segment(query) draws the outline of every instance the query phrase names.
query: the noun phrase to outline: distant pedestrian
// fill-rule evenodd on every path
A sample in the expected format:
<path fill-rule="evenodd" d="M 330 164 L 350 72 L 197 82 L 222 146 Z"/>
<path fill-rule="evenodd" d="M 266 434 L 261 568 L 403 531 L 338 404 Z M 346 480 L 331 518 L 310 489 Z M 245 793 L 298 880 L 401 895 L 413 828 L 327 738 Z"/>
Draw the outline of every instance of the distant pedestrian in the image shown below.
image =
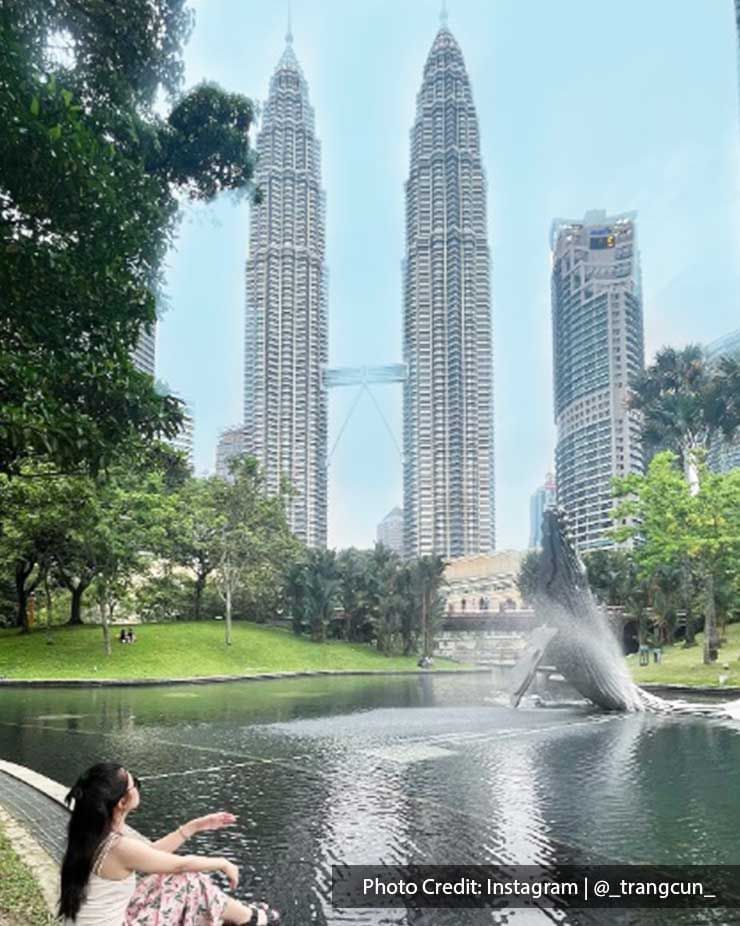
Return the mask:
<path fill-rule="evenodd" d="M 650 649 L 646 643 L 642 643 L 639 647 L 639 665 L 642 667 L 649 665 L 650 657 Z"/>
<path fill-rule="evenodd" d="M 120 631 L 119 638 L 119 643 L 129 643 L 126 629 L 122 627 Z"/>
<path fill-rule="evenodd" d="M 129 628 L 127 641 L 130 645 L 136 642 L 136 636 L 134 631 L 133 628 Z"/>
<path fill-rule="evenodd" d="M 662 651 L 660 646 L 656 646 L 653 650 L 653 662 L 660 665 L 662 657 Z"/>

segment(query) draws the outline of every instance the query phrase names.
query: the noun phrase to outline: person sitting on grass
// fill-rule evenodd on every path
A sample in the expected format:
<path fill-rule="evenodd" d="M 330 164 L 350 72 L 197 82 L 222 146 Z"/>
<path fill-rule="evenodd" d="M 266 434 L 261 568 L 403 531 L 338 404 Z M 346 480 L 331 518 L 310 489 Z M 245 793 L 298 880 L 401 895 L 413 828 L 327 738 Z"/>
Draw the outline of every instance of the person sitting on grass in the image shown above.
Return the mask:
<path fill-rule="evenodd" d="M 221 828 L 236 822 L 233 815 L 222 812 L 191 820 L 153 844 L 126 826 L 126 816 L 139 806 L 141 783 L 132 774 L 116 763 L 100 763 L 87 770 L 78 780 L 64 800 L 72 806 L 66 850 L 62 864 L 59 915 L 66 926 L 198 926 L 237 924 L 244 926 L 266 926 L 279 923 L 279 914 L 265 904 L 245 905 L 224 894 L 208 877 L 208 873 L 220 871 L 225 874 L 232 888 L 236 888 L 239 878 L 238 867 L 223 857 L 175 854 L 185 840 L 196 832 Z"/>
<path fill-rule="evenodd" d="M 119 643 L 128 643 L 128 637 L 126 629 L 122 627 L 120 631 L 119 638 Z"/>

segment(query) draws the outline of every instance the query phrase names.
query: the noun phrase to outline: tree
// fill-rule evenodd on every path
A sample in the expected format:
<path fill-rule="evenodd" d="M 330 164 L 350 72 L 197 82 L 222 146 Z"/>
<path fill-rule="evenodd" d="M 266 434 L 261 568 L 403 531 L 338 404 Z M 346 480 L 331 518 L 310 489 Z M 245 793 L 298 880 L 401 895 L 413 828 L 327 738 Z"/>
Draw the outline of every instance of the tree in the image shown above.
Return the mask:
<path fill-rule="evenodd" d="M 413 564 L 412 579 L 415 594 L 419 602 L 422 643 L 424 656 L 431 656 L 433 651 L 434 643 L 433 633 L 435 620 L 440 616 L 442 605 L 440 593 L 446 562 L 436 553 L 416 558 Z"/>
<path fill-rule="evenodd" d="M 344 637 L 354 642 L 368 642 L 372 637 L 373 629 L 369 609 L 369 595 L 368 584 L 371 573 L 371 555 L 368 551 L 351 548 L 341 551 L 337 556 L 337 566 L 339 577 L 339 597 L 344 615 Z"/>
<path fill-rule="evenodd" d="M 206 479 L 189 478 L 173 495 L 172 519 L 168 527 L 166 553 L 176 563 L 191 570 L 194 574 L 193 595 L 193 615 L 196 620 L 200 619 L 203 594 L 208 578 L 217 569 L 221 547 L 221 531 L 223 527 L 223 513 L 219 509 L 219 501 L 222 497 L 221 481 L 217 476 Z"/>
<path fill-rule="evenodd" d="M 174 100 L 183 76 L 182 49 L 192 22 L 184 0 L 122 0 L 110 5 L 93 0 L 29 0 L 0 6 L 0 165 L 0 473 L 17 474 L 27 461 L 49 460 L 63 472 L 95 472 L 110 466 L 116 451 L 141 439 L 174 435 L 181 421 L 180 402 L 155 390 L 152 378 L 135 370 L 129 354 L 141 335 L 155 324 L 161 261 L 175 231 L 178 193 L 207 201 L 223 190 L 245 190 L 249 185 L 254 163 L 247 136 L 254 110 L 249 100 L 203 84 L 175 102 L 166 120 L 155 115 L 152 107 L 160 87 Z"/>
<path fill-rule="evenodd" d="M 311 548 L 306 551 L 306 610 L 312 642 L 324 642 L 326 638 L 326 631 L 338 599 L 339 587 L 339 578 L 335 550 Z"/>
<path fill-rule="evenodd" d="M 699 573 L 708 579 L 704 584 L 705 614 L 704 649 L 704 662 L 709 663 L 716 659 L 721 640 L 717 622 L 718 598 L 724 611 L 733 597 L 727 593 L 737 578 L 740 559 L 740 470 L 736 469 L 724 474 L 710 473 L 704 466 L 700 473 L 700 490 L 693 499 L 694 503 L 690 514 L 688 544 L 690 558 L 699 564 Z M 723 592 L 718 595 L 718 588 Z"/>
<path fill-rule="evenodd" d="M 715 590 L 718 584 L 732 583 L 737 578 L 737 563 L 740 557 L 740 470 L 725 474 L 710 474 L 703 467 L 699 471 L 699 491 L 693 495 L 679 467 L 677 456 L 669 450 L 653 457 L 645 476 L 634 474 L 615 481 L 615 493 L 619 501 L 614 517 L 629 522 L 617 530 L 618 539 L 634 538 L 636 542 L 634 556 L 640 570 L 640 577 L 652 582 L 672 569 L 674 576 L 701 575 L 705 611 L 704 662 L 715 660 L 718 641 L 714 622 Z M 678 584 L 685 602 L 686 591 L 681 580 Z M 687 617 L 687 632 L 692 621 L 690 608 Z"/>
<path fill-rule="evenodd" d="M 286 516 L 288 485 L 282 486 L 279 493 L 271 496 L 266 494 L 263 477 L 256 460 L 248 456 L 231 462 L 233 481 L 219 480 L 214 484 L 219 525 L 218 529 L 216 579 L 226 607 L 226 645 L 232 645 L 232 610 L 235 595 L 248 583 L 250 576 L 258 576 L 260 582 L 273 583 L 275 602 L 280 598 L 279 580 L 285 563 L 295 555 L 297 543 L 290 533 Z"/>
<path fill-rule="evenodd" d="M 397 572 L 395 586 L 400 614 L 400 630 L 403 647 L 403 655 L 408 656 L 415 654 L 418 650 L 419 639 L 423 632 L 421 603 L 416 594 L 414 567 L 413 563 L 402 562 Z"/>
<path fill-rule="evenodd" d="M 391 655 L 401 648 L 401 609 L 404 603 L 398 593 L 397 581 L 401 564 L 400 557 L 394 552 L 381 544 L 376 544 L 369 558 L 369 584 L 368 609 L 377 649 L 387 655 Z"/>
<path fill-rule="evenodd" d="M 623 549 L 606 549 L 589 552 L 583 557 L 589 585 L 598 601 L 606 607 L 620 607 L 637 621 L 639 641 L 644 643 L 649 631 L 649 623 L 647 610 L 649 606 L 649 593 L 648 580 L 642 576 L 632 551 Z"/>
<path fill-rule="evenodd" d="M 713 441 L 720 436 L 731 439 L 740 427 L 740 365 L 737 358 L 722 358 L 718 364 L 710 364 L 700 346 L 690 345 L 681 350 L 666 347 L 657 353 L 654 364 L 646 369 L 633 384 L 630 404 L 643 415 L 643 442 L 648 452 L 663 449 L 673 450 L 679 457 L 692 494 L 699 493 L 699 471 Z M 705 606 L 704 661 L 708 663 L 714 658 L 719 644 L 715 621 L 716 607 L 713 572 L 703 577 Z M 688 563 L 683 561 L 682 585 L 687 596 L 690 583 Z"/>
<path fill-rule="evenodd" d="M 110 625 L 116 606 L 129 587 L 132 576 L 146 567 L 151 558 L 147 553 L 163 543 L 167 517 L 162 473 L 118 472 L 100 485 L 93 502 L 97 516 L 85 540 L 88 557 L 95 567 L 94 595 L 100 613 L 106 655 L 110 655 Z"/>
<path fill-rule="evenodd" d="M 95 497 L 96 491 L 95 481 L 88 478 L 76 478 L 77 492 L 74 505 L 68 508 L 64 532 L 53 552 L 54 570 L 61 583 L 70 593 L 70 625 L 82 625 L 82 606 L 83 596 L 97 575 L 97 563 L 88 540 L 97 528 L 97 520 L 100 515 Z"/>
<path fill-rule="evenodd" d="M 301 635 L 308 626 L 309 622 L 309 603 L 308 594 L 309 582 L 308 565 L 304 557 L 290 563 L 285 574 L 283 584 L 283 593 L 286 606 L 291 618 L 293 632 L 297 635 Z"/>
<path fill-rule="evenodd" d="M 520 567 L 516 580 L 517 586 L 524 602 L 528 604 L 534 600 L 534 596 L 536 592 L 542 551 L 536 549 L 532 549 L 527 552 L 523 558 Z"/>
<path fill-rule="evenodd" d="M 740 377 L 737 360 L 724 357 L 718 365 L 710 365 L 700 345 L 690 345 L 681 350 L 668 347 L 657 352 L 654 364 L 644 370 L 631 387 L 630 406 L 641 412 L 643 419 L 643 443 L 647 452 L 654 453 L 664 449 L 673 450 L 679 457 L 692 492 L 698 491 L 698 467 L 715 437 L 720 434 L 731 439 L 740 424 Z"/>
<path fill-rule="evenodd" d="M 16 625 L 24 632 L 28 631 L 28 607 L 29 597 L 43 581 L 54 563 L 56 555 L 69 533 L 69 517 L 77 508 L 79 500 L 79 486 L 75 480 L 49 478 L 47 468 L 33 469 L 26 465 L 20 476 L 13 479 L 0 475 L 0 562 L 13 574 L 16 603 Z"/>

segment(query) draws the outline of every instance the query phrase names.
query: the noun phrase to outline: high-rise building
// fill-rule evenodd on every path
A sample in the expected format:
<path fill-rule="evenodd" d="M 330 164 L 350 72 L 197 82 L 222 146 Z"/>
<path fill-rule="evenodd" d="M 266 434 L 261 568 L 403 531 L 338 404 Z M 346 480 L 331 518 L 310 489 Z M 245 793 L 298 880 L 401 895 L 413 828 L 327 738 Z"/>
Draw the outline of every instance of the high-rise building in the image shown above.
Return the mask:
<path fill-rule="evenodd" d="M 588 212 L 582 220 L 554 220 L 551 235 L 552 263 L 552 311 L 555 421 L 557 428 L 556 473 L 558 504 L 567 510 L 578 549 L 583 551 L 612 545 L 610 511 L 613 507 L 611 478 L 643 470 L 639 415 L 627 407 L 629 385 L 644 367 L 643 320 L 640 271 L 634 212 L 610 217 L 603 211 Z"/>
<path fill-rule="evenodd" d="M 410 168 L 406 189 L 406 248 L 404 264 L 404 358 L 409 374 L 404 386 L 404 542 L 407 555 L 435 553 L 451 558 L 491 552 L 495 547 L 494 496 L 492 331 L 490 289 L 490 256 L 487 236 L 486 179 L 481 159 L 478 120 L 462 53 L 444 18 L 427 57 L 411 135 Z"/>
<path fill-rule="evenodd" d="M 404 527 L 404 521 L 403 510 L 396 505 L 385 517 L 378 526 L 377 531 L 377 541 L 400 555 L 404 553 L 403 531 Z"/>
<path fill-rule="evenodd" d="M 230 465 L 231 461 L 243 455 L 244 451 L 244 429 L 240 425 L 223 430 L 219 437 L 216 450 L 216 475 L 225 480 L 231 480 Z"/>
<path fill-rule="evenodd" d="M 533 493 L 530 499 L 530 528 L 529 549 L 535 549 L 542 547 L 542 521 L 544 512 L 555 507 L 557 503 L 556 484 L 554 474 L 547 473 L 544 484 Z"/>
<path fill-rule="evenodd" d="M 708 465 L 715 472 L 727 472 L 740 466 L 740 433 L 728 441 L 720 437 L 715 438 L 711 445 L 708 457 Z M 723 357 L 729 357 L 740 356 L 740 329 L 709 344 L 706 349 L 707 358 L 710 364 L 716 363 Z"/>
<path fill-rule="evenodd" d="M 137 344 L 131 354 L 131 358 L 136 369 L 141 372 L 146 373 L 154 377 L 156 368 L 156 321 L 150 331 L 141 330 Z"/>
<path fill-rule="evenodd" d="M 295 493 L 289 507 L 289 523 L 294 533 L 308 545 L 323 546 L 326 541 L 327 477 L 326 473 L 327 399 L 321 380 L 322 366 L 328 362 L 327 269 L 325 262 L 325 195 L 321 187 L 321 148 L 314 129 L 314 112 L 309 103 L 307 83 L 297 60 L 289 30 L 285 48 L 272 77 L 257 144 L 258 161 L 254 178 L 263 198 L 251 211 L 249 254 L 246 271 L 245 392 L 244 414 L 246 451 L 255 455 L 264 471 L 268 492 L 278 492 L 281 477 L 289 478 Z"/>
<path fill-rule="evenodd" d="M 182 423 L 178 432 L 169 442 L 171 446 L 185 455 L 186 461 L 191 471 L 194 469 L 194 412 L 192 406 L 187 403 L 183 404 L 183 418 Z"/>

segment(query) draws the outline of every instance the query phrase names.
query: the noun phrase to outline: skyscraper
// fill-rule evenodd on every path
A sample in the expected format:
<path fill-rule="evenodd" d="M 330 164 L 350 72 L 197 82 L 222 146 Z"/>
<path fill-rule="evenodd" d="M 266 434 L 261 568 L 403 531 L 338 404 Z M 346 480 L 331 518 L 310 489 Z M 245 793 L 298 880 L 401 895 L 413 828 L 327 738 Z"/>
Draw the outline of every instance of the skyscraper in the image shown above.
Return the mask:
<path fill-rule="evenodd" d="M 530 528 L 529 549 L 535 549 L 542 546 L 542 522 L 544 511 L 556 507 L 557 501 L 555 477 L 552 473 L 547 473 L 544 484 L 535 491 L 530 498 Z"/>
<path fill-rule="evenodd" d="M 146 373 L 154 377 L 156 368 L 156 321 L 150 331 L 141 330 L 139 338 L 135 347 L 131 353 L 131 358 L 136 369 L 141 372 Z"/>
<path fill-rule="evenodd" d="M 288 477 L 296 493 L 289 506 L 289 522 L 294 534 L 310 545 L 324 546 L 326 539 L 326 470 L 327 402 L 321 379 L 321 367 L 328 361 L 327 272 L 325 261 L 325 195 L 321 188 L 320 145 L 314 130 L 314 111 L 309 104 L 307 83 L 295 55 L 289 30 L 284 51 L 271 80 L 268 99 L 263 109 L 261 130 L 257 140 L 258 163 L 254 177 L 263 197 L 261 203 L 252 207 L 249 252 L 246 273 L 245 389 L 245 450 L 256 456 L 265 473 L 267 490 L 276 493 L 282 476 Z"/>
<path fill-rule="evenodd" d="M 708 457 L 709 467 L 716 472 L 727 472 L 740 466 L 740 432 L 730 440 L 724 439 L 720 436 L 716 437 L 712 442 Z M 709 344 L 706 349 L 707 358 L 710 364 L 715 364 L 723 357 L 740 357 L 740 329 Z"/>
<path fill-rule="evenodd" d="M 604 211 L 588 212 L 583 220 L 554 220 L 551 235 L 552 261 L 552 311 L 555 421 L 557 428 L 556 471 L 558 502 L 568 512 L 577 545 L 580 551 L 610 546 L 614 543 L 607 533 L 613 525 L 608 512 L 613 508 L 611 478 L 643 470 L 639 415 L 626 406 L 630 382 L 644 367 L 643 321 L 639 258 L 636 243 L 635 213 L 608 217 Z"/>
<path fill-rule="evenodd" d="M 486 181 L 480 153 L 478 121 L 462 53 L 444 18 L 427 59 L 411 136 L 410 169 L 406 189 L 406 250 L 404 264 L 404 359 L 409 372 L 404 388 L 404 540 L 407 555 L 435 553 L 451 558 L 493 551 L 495 543 L 494 508 L 492 328 L 490 298 L 490 257 L 487 236 Z"/>
<path fill-rule="evenodd" d="M 216 450 L 216 475 L 225 480 L 231 480 L 230 465 L 231 461 L 241 456 L 244 452 L 244 430 L 240 425 L 223 430 L 219 437 Z"/>
<path fill-rule="evenodd" d="M 172 447 L 185 455 L 186 462 L 190 470 L 194 471 L 194 411 L 192 406 L 185 402 L 182 409 L 183 413 L 183 418 L 182 423 L 177 433 L 169 442 Z"/>
<path fill-rule="evenodd" d="M 384 518 L 377 527 L 377 541 L 402 556 L 404 551 L 403 538 L 403 530 L 404 520 L 402 508 L 395 506 Z"/>

